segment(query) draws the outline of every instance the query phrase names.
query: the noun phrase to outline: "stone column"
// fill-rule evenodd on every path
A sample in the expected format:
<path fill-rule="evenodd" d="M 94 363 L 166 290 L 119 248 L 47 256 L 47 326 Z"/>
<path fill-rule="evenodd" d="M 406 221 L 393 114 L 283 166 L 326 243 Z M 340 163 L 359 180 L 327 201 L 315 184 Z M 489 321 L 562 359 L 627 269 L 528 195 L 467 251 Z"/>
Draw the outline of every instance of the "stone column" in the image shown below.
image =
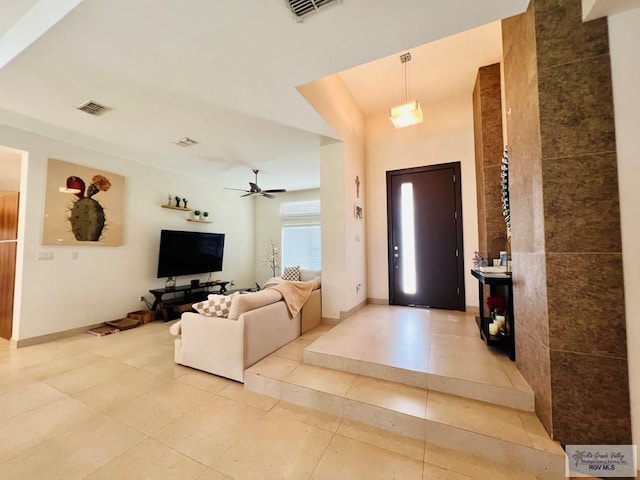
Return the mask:
<path fill-rule="evenodd" d="M 507 238 L 505 221 L 502 212 L 501 187 L 501 160 L 503 153 L 503 134 L 500 67 L 499 63 L 479 68 L 473 93 L 476 180 L 477 194 L 478 216 L 479 251 L 490 259 L 499 257 L 499 252 L 506 249 Z"/>
<path fill-rule="evenodd" d="M 527 13 L 503 21 L 503 38 L 508 141 L 510 152 L 513 274 L 517 344 L 517 365 L 536 393 L 536 412 L 554 439 L 565 444 L 631 444 L 631 435 L 621 245 L 612 90 L 606 18 L 582 24 L 580 0 L 532 0 Z"/>

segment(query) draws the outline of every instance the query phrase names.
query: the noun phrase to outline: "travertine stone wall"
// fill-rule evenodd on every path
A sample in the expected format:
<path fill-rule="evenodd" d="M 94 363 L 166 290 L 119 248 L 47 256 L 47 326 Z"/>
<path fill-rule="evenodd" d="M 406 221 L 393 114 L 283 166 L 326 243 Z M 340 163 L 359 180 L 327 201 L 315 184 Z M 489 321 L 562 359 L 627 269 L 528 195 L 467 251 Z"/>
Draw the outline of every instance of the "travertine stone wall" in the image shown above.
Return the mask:
<path fill-rule="evenodd" d="M 511 151 L 512 242 L 517 343 L 517 365 L 536 393 L 536 411 L 555 440 L 568 444 L 631 444 L 628 378 L 614 122 L 606 18 L 582 24 L 580 0 L 533 0 L 526 14 L 503 21 L 506 107 L 512 109 L 507 121 L 508 141 Z"/>
<path fill-rule="evenodd" d="M 478 214 L 479 251 L 491 258 L 499 258 L 499 252 L 506 249 L 506 226 L 502 212 L 500 167 L 503 150 L 502 110 L 501 91 L 500 63 L 479 68 L 473 93 L 476 179 Z"/>

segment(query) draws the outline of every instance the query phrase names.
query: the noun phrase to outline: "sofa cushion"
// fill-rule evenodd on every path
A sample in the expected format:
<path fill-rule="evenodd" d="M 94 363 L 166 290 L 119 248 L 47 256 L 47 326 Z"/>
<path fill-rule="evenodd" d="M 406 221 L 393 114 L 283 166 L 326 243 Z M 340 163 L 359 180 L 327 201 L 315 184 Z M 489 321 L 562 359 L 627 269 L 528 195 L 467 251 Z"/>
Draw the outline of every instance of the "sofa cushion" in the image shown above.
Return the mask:
<path fill-rule="evenodd" d="M 228 317 L 231 320 L 236 320 L 244 313 L 279 301 L 282 299 L 282 295 L 278 292 L 272 289 L 267 289 L 256 292 L 237 294 L 232 303 Z"/>
<path fill-rule="evenodd" d="M 290 267 L 285 267 L 282 275 L 282 279 L 288 281 L 299 281 L 300 279 L 300 267 L 298 266 L 292 266 Z"/>
<path fill-rule="evenodd" d="M 311 281 L 315 279 L 316 277 L 320 277 L 321 275 L 321 270 L 300 269 L 300 276 L 299 280 L 302 281 Z"/>
<path fill-rule="evenodd" d="M 222 295 L 210 294 L 207 300 L 193 304 L 191 307 L 201 314 L 210 317 L 221 317 L 225 318 L 229 315 L 232 303 L 235 297 L 239 296 L 238 292 L 228 296 Z"/>

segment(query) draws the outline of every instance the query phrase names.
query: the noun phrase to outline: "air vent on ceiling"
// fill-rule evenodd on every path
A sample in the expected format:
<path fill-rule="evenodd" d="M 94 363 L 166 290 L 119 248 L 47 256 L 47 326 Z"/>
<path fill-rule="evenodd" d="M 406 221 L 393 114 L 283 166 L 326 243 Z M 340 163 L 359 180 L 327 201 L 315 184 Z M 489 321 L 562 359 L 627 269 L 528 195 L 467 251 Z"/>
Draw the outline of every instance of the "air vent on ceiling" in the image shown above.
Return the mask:
<path fill-rule="evenodd" d="M 77 109 L 86 113 L 97 116 L 101 115 L 112 109 L 112 108 L 98 104 L 98 103 L 89 100 L 78 106 Z"/>
<path fill-rule="evenodd" d="M 183 138 L 174 141 L 173 143 L 179 146 L 184 147 L 189 147 L 198 143 L 198 142 L 194 140 L 187 137 L 183 137 Z"/>
<path fill-rule="evenodd" d="M 312 13 L 323 7 L 333 3 L 339 2 L 342 0 L 285 0 L 289 8 L 293 13 L 296 17 L 300 18 L 307 15 Z"/>

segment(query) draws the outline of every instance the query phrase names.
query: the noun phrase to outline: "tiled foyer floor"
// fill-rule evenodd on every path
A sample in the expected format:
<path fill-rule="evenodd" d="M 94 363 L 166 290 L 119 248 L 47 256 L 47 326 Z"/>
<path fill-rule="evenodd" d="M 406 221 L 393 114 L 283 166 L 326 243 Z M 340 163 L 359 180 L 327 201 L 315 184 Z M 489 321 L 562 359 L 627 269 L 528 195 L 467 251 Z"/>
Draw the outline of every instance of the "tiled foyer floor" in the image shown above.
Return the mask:
<path fill-rule="evenodd" d="M 0 349 L 0 479 L 52 479 L 200 479 L 390 479 L 443 480 L 536 479 L 532 474 L 507 468 L 473 456 L 445 449 L 336 416 L 307 409 L 245 390 L 241 384 L 173 364 L 173 339 L 168 332 L 169 324 L 156 322 L 139 328 L 100 338 L 84 334 L 67 339 L 15 350 L 2 340 Z M 280 358 L 300 363 L 304 347 L 323 336 L 331 327 L 321 326 L 276 353 Z"/>

